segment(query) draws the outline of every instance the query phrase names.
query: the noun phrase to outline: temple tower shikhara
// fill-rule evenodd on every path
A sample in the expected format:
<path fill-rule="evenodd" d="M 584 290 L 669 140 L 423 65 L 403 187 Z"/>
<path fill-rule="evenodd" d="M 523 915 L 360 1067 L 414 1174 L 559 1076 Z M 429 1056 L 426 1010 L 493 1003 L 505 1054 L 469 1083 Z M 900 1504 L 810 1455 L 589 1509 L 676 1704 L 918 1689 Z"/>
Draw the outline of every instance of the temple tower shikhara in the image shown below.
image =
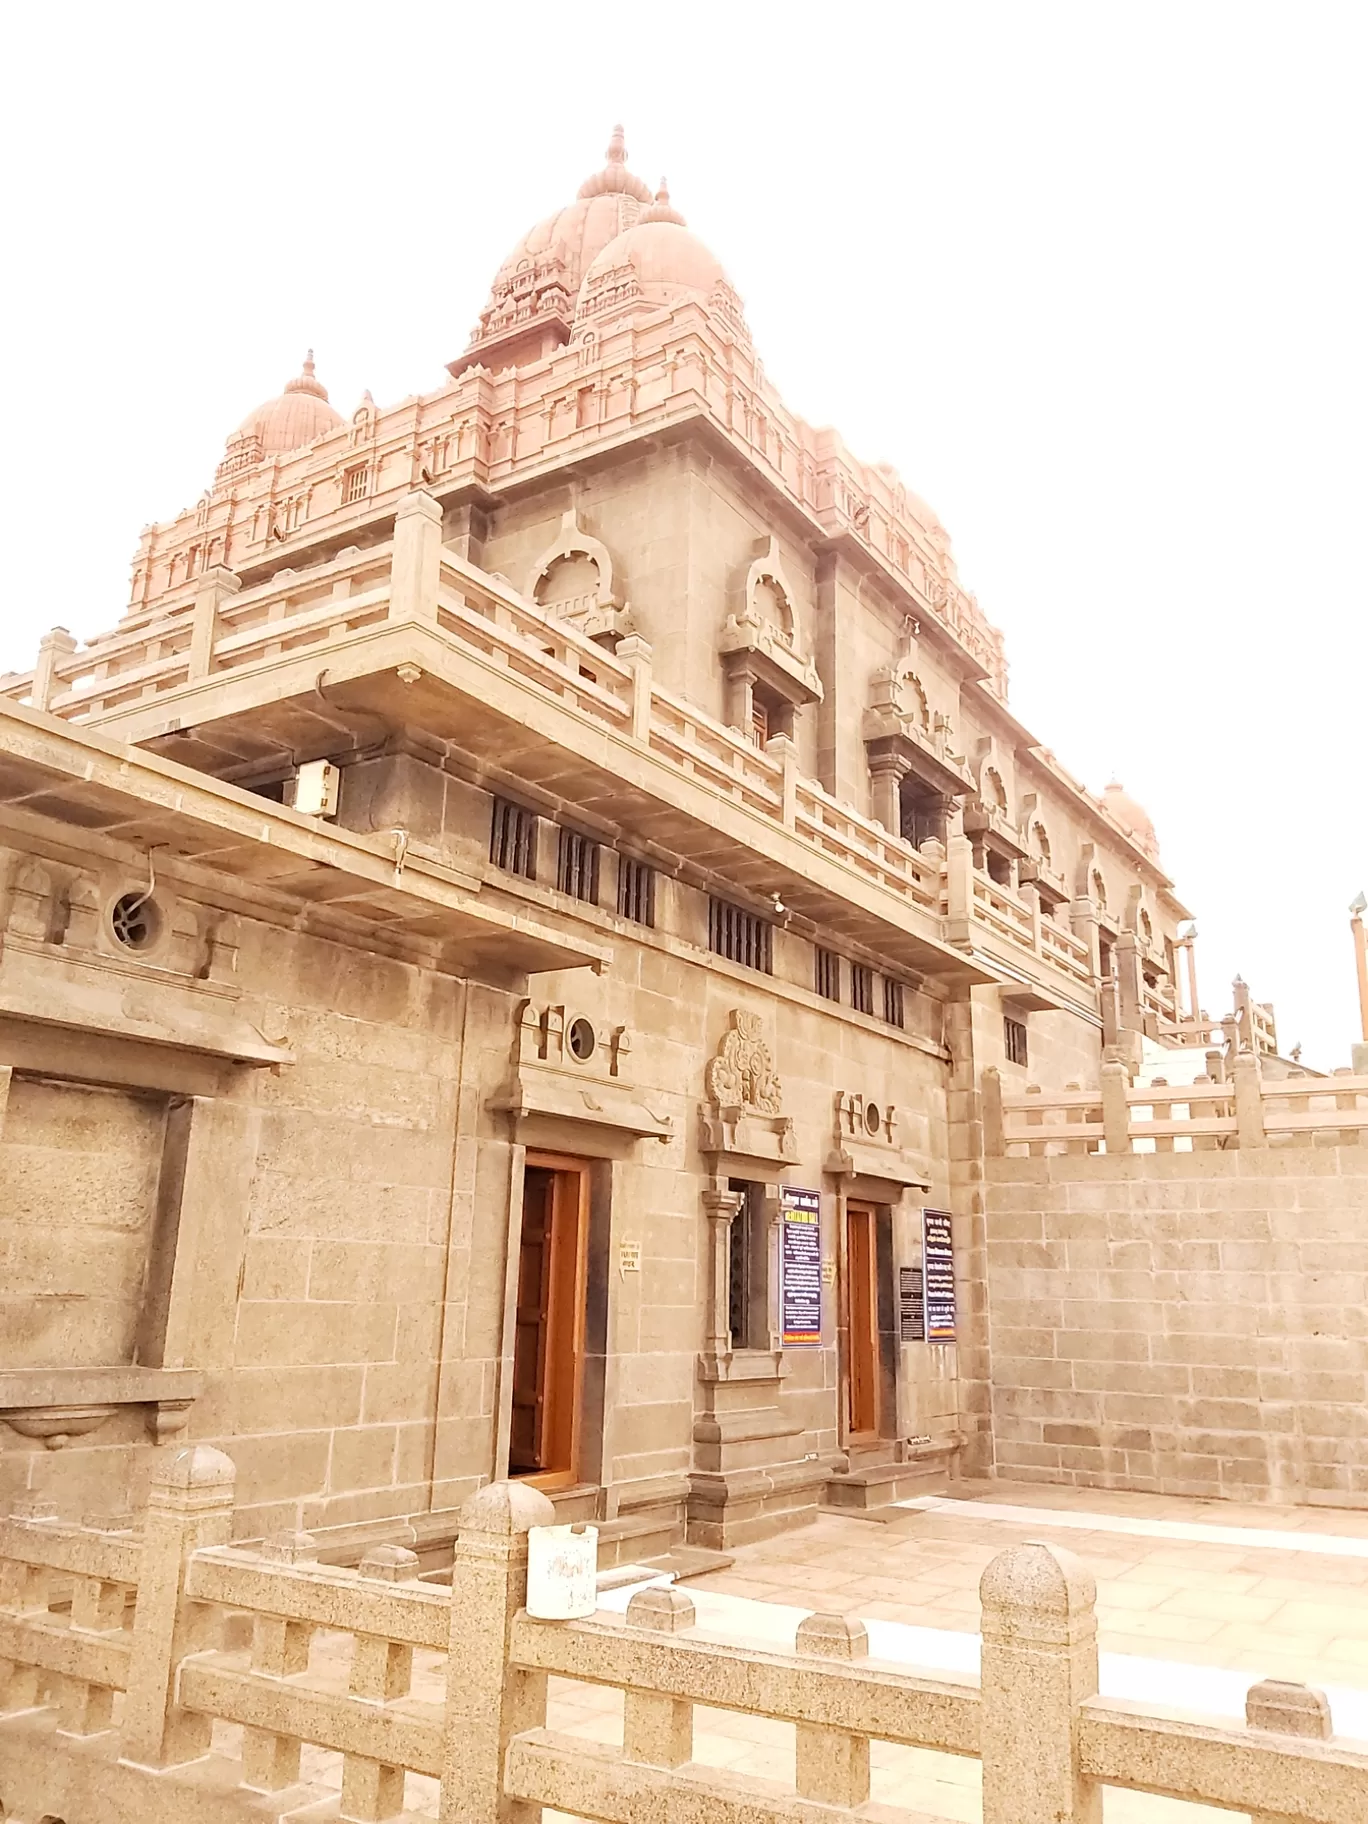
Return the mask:
<path fill-rule="evenodd" d="M 620 128 L 599 171 L 517 243 L 439 385 L 391 405 L 331 398 L 314 360 L 233 430 L 198 502 L 142 534 L 123 618 L 83 643 L 55 628 L 29 674 L 0 680 L 0 1237 L 11 1263 L 0 1326 L 1 1496 L 137 1505 L 166 1442 L 200 1441 L 234 1458 L 240 1531 L 307 1528 L 339 1550 L 406 1515 L 419 1541 L 450 1537 L 453 1508 L 490 1477 L 529 1477 L 624 1556 L 749 1539 L 830 1503 L 873 1506 L 932 1477 L 1013 1463 L 1135 1481 L 1112 1457 L 1063 1465 L 1060 1442 L 1005 1425 L 1042 1335 L 1024 1280 L 994 1300 L 987 1186 L 1015 1165 L 1126 1149 L 1138 1121 L 1162 1151 L 1251 1136 L 1276 1058 L 1270 1012 L 1244 997 L 1224 1031 L 1198 1005 L 1188 926 L 1145 812 L 1117 785 L 1091 795 L 1011 712 L 1002 639 L 958 577 L 946 529 L 902 480 L 796 416 L 765 378 L 734 283 L 668 195 L 631 173 Z M 1176 1117 L 1171 1086 L 1141 1115 L 1135 1073 L 1159 1045 L 1197 1113 Z"/>

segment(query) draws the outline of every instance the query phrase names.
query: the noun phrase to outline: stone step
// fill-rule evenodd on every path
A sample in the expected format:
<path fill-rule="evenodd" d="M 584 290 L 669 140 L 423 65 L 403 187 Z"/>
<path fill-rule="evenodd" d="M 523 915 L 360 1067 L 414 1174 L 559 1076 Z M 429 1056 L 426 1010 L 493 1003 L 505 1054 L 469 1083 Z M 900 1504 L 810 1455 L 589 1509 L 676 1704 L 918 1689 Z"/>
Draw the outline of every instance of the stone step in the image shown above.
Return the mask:
<path fill-rule="evenodd" d="M 545 1491 L 555 1510 L 555 1523 L 560 1524 L 596 1521 L 601 1490 L 598 1484 L 581 1483 L 564 1488 Z"/>
<path fill-rule="evenodd" d="M 832 1475 L 824 1487 L 823 1502 L 827 1508 L 846 1513 L 892 1519 L 900 1516 L 895 1503 L 917 1494 L 946 1494 L 950 1486 L 948 1452 L 939 1452 L 932 1456 L 899 1463 L 876 1464 Z"/>

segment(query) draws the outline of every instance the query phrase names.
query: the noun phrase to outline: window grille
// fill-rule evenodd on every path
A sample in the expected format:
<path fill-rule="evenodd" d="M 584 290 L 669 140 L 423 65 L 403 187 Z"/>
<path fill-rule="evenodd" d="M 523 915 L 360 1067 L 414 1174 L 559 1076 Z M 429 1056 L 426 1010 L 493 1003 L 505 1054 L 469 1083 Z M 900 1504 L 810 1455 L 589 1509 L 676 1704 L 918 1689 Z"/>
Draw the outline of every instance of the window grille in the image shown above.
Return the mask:
<path fill-rule="evenodd" d="M 709 904 L 709 946 L 713 953 L 764 973 L 772 973 L 772 926 L 762 918 L 718 898 L 711 898 Z"/>
<path fill-rule="evenodd" d="M 887 1023 L 898 1028 L 905 1027 L 905 1006 L 904 987 L 901 982 L 885 977 L 883 983 L 884 1005 L 884 1018 Z"/>
<path fill-rule="evenodd" d="M 867 966 L 860 964 L 851 964 L 851 1005 L 857 1011 L 872 1016 L 874 1011 L 873 970 Z"/>
<path fill-rule="evenodd" d="M 1004 1045 L 1006 1060 L 1010 1064 L 1024 1066 L 1028 1065 L 1028 1028 L 1024 1022 L 1005 1015 L 1004 1020 Z"/>
<path fill-rule="evenodd" d="M 751 737 L 754 745 L 763 749 L 770 735 L 769 713 L 767 707 L 757 700 L 753 699 L 751 713 Z"/>
<path fill-rule="evenodd" d="M 648 927 L 653 927 L 655 922 L 654 890 L 655 870 L 647 863 L 625 856 L 620 856 L 618 864 L 618 915 Z"/>
<path fill-rule="evenodd" d="M 561 828 L 559 832 L 557 882 L 560 891 L 582 901 L 597 904 L 599 888 L 599 845 L 597 841 L 570 829 Z"/>
<path fill-rule="evenodd" d="M 367 465 L 361 464 L 345 470 L 343 477 L 343 504 L 352 504 L 364 498 L 367 492 Z"/>
<path fill-rule="evenodd" d="M 836 953 L 819 947 L 815 951 L 815 989 L 818 995 L 828 1000 L 838 1002 L 841 998 L 841 981 L 840 958 Z"/>
<path fill-rule="evenodd" d="M 490 861 L 501 870 L 531 879 L 536 877 L 537 818 L 535 813 L 506 800 L 495 798 L 493 805 L 490 851 Z"/>
<path fill-rule="evenodd" d="M 764 1187 L 757 1182 L 729 1179 L 729 1189 L 740 1196 L 739 1207 L 730 1222 L 728 1236 L 728 1323 L 732 1349 L 761 1348 L 768 1346 L 768 1240 L 764 1204 Z"/>

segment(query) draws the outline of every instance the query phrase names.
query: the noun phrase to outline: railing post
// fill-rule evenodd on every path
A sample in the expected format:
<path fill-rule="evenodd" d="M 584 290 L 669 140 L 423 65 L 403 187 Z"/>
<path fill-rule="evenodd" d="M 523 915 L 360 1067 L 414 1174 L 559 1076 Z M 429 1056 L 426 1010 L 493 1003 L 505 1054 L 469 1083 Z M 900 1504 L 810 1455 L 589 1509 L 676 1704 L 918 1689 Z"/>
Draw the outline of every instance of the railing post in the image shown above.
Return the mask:
<path fill-rule="evenodd" d="M 241 588 L 240 580 L 227 566 L 215 565 L 204 572 L 197 587 L 193 605 L 191 639 L 188 666 L 188 678 L 193 679 L 206 677 L 210 673 L 219 611 L 225 601 Z"/>
<path fill-rule="evenodd" d="M 946 846 L 947 940 L 952 944 L 968 947 L 972 942 L 972 924 L 974 889 L 972 844 L 963 835 L 951 835 Z"/>
<path fill-rule="evenodd" d="M 981 1076 L 981 1112 L 984 1154 L 990 1157 L 1001 1157 L 1005 1151 L 1005 1140 L 1002 1079 L 998 1067 L 990 1066 L 984 1069 Z"/>
<path fill-rule="evenodd" d="M 800 1799 L 843 1808 L 857 1808 L 867 1803 L 870 1793 L 870 1750 L 867 1736 L 821 1725 L 799 1723 L 796 1727 L 795 1760 L 796 1789 Z M 868 1656 L 868 1636 L 864 1622 L 837 1614 L 815 1613 L 805 1618 L 796 1631 L 795 1647 L 796 1653 L 846 1661 Z"/>
<path fill-rule="evenodd" d="M 1128 1094 L 1129 1076 L 1124 1065 L 1113 1061 L 1102 1063 L 1100 1074 L 1100 1089 L 1106 1154 L 1128 1154 L 1131 1149 Z"/>
<path fill-rule="evenodd" d="M 1331 1740 L 1333 1729 L 1329 1704 L 1324 1692 L 1297 1682 L 1267 1679 L 1250 1686 L 1246 1699 L 1246 1727 L 1286 1736 L 1321 1740 Z M 1251 1812 L 1249 1824 L 1283 1824 L 1283 1820 L 1275 1813 Z"/>
<path fill-rule="evenodd" d="M 184 1448 L 154 1474 L 149 1490 L 122 1730 L 123 1759 L 152 1767 L 175 1765 L 201 1757 L 209 1751 L 211 1719 L 180 1709 L 175 1700 L 175 1680 L 180 1659 L 211 1644 L 208 1626 L 212 1613 L 205 1605 L 186 1601 L 185 1584 L 189 1559 L 199 1548 L 227 1544 L 231 1535 L 235 1470 L 230 1458 L 206 1445 Z"/>
<path fill-rule="evenodd" d="M 764 751 L 772 758 L 778 761 L 781 767 L 781 819 L 786 828 L 793 828 L 796 821 L 796 804 L 798 773 L 798 757 L 796 745 L 791 737 L 784 735 L 776 735 L 766 742 Z"/>
<path fill-rule="evenodd" d="M 1078 1706 L 1099 1692 L 1094 1578 L 1069 1551 L 1042 1543 L 1028 1543 L 1000 1553 L 985 1570 L 979 1587 L 982 1606 L 982 1714 L 983 1824 L 1102 1824 L 1101 1788 L 1080 1772 L 1077 1745 Z"/>
<path fill-rule="evenodd" d="M 37 662 L 35 668 L 31 695 L 33 708 L 47 712 L 57 691 L 56 669 L 61 660 L 74 653 L 78 643 L 64 627 L 54 627 L 40 639 Z"/>
<path fill-rule="evenodd" d="M 397 507 L 395 519 L 388 619 L 392 621 L 424 621 L 432 625 L 437 622 L 442 540 L 442 508 L 426 491 L 416 490 L 404 496 Z"/>
<path fill-rule="evenodd" d="M 690 1702 L 627 1689 L 624 1694 L 623 1751 L 627 1759 L 663 1768 L 676 1768 L 688 1762 L 693 1756 L 693 1706 Z M 669 1586 L 643 1589 L 631 1598 L 626 1613 L 627 1625 L 664 1633 L 678 1633 L 696 1625 L 695 1605 L 685 1593 Z"/>
<path fill-rule="evenodd" d="M 1258 1057 L 1253 1051 L 1236 1052 L 1233 1066 L 1237 1143 L 1241 1149 L 1265 1147 L 1267 1143 L 1263 1106 L 1262 1077 Z"/>
<path fill-rule="evenodd" d="M 652 673 L 652 645 L 639 635 L 631 635 L 620 640 L 616 649 L 616 656 L 630 667 L 631 675 L 632 737 L 643 745 L 649 745 L 651 717 Z"/>
<path fill-rule="evenodd" d="M 439 1824 L 536 1824 L 541 1808 L 503 1796 L 503 1767 L 511 1736 L 546 1724 L 546 1674 L 518 1670 L 509 1665 L 511 1626 L 526 1597 L 529 1529 L 554 1522 L 555 1509 L 541 1491 L 514 1482 L 489 1484 L 466 1502 L 459 1514 L 453 1578 Z"/>

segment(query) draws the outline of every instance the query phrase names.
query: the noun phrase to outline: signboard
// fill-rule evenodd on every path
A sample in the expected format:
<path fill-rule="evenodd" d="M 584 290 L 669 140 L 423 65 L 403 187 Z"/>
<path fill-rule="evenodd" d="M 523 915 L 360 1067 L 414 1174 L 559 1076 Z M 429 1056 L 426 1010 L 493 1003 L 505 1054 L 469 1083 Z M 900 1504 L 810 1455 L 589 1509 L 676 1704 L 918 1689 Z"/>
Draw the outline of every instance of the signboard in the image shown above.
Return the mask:
<path fill-rule="evenodd" d="M 926 1341 L 925 1279 L 922 1266 L 900 1266 L 899 1273 L 899 1334 L 901 1343 Z"/>
<path fill-rule="evenodd" d="M 780 1190 L 781 1229 L 780 1266 L 781 1343 L 783 1347 L 819 1347 L 821 1342 L 822 1298 L 822 1266 L 820 1212 L 820 1192 L 784 1186 Z"/>
<path fill-rule="evenodd" d="M 956 1307 L 951 1214 L 926 1208 L 923 1212 L 923 1249 L 926 1337 L 928 1342 L 953 1342 L 956 1338 Z"/>

